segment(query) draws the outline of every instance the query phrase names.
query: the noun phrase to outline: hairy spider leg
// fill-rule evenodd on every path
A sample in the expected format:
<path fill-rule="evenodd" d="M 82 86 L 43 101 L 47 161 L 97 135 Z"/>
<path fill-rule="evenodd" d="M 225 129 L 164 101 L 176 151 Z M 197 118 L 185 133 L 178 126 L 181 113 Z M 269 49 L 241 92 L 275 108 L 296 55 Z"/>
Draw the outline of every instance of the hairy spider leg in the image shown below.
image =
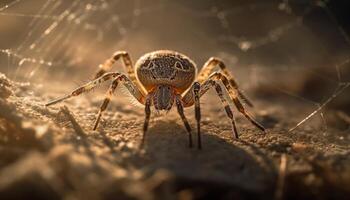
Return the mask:
<path fill-rule="evenodd" d="M 105 111 L 110 101 L 113 94 L 119 83 L 119 82 L 123 83 L 123 84 L 134 97 L 136 99 L 142 104 L 145 104 L 145 97 L 137 87 L 133 83 L 126 75 L 122 74 L 121 74 L 115 78 L 111 84 L 110 87 L 106 93 L 105 98 L 103 102 L 100 107 L 97 117 L 95 121 L 93 130 L 96 130 L 97 127 L 103 112 Z"/>
<path fill-rule="evenodd" d="M 235 138 L 239 138 L 238 132 L 236 126 L 235 120 L 233 114 L 233 113 L 228 103 L 224 97 L 223 92 L 223 91 L 220 84 L 217 82 L 213 81 L 213 83 L 211 84 L 215 85 L 215 89 L 224 107 L 225 111 L 227 115 L 230 119 L 232 124 L 233 133 Z"/>
<path fill-rule="evenodd" d="M 231 86 L 237 91 L 238 95 L 244 102 L 251 107 L 253 107 L 253 105 L 252 103 L 246 95 L 239 89 L 238 85 L 233 76 L 229 71 L 227 68 L 227 67 L 221 59 L 215 57 L 211 57 L 203 66 L 199 73 L 197 77 L 197 81 L 200 83 L 203 83 L 210 75 L 213 71 L 216 66 L 220 66 L 219 67 L 221 71 L 228 79 Z"/>
<path fill-rule="evenodd" d="M 84 85 L 79 87 L 74 90 L 69 94 L 65 96 L 58 98 L 47 103 L 45 106 L 50 106 L 54 104 L 58 103 L 72 97 L 74 97 L 89 91 L 98 86 L 102 83 L 118 76 L 121 73 L 115 72 L 109 72 L 98 78 L 89 82 Z"/>
<path fill-rule="evenodd" d="M 229 94 L 239 112 L 240 112 L 254 125 L 258 128 L 265 133 L 266 133 L 265 128 L 252 117 L 251 116 L 245 109 L 243 105 L 239 99 L 238 100 L 239 93 L 237 89 L 232 87 L 231 86 L 229 82 L 229 81 L 225 75 L 219 72 L 215 72 L 210 76 L 218 80 L 221 80 Z M 238 96 L 237 94 L 238 92 Z"/>
<path fill-rule="evenodd" d="M 97 128 L 99 122 L 102 114 L 106 109 L 115 90 L 118 85 L 119 81 L 120 83 L 121 81 L 128 90 L 141 104 L 142 104 L 146 103 L 144 101 L 145 97 L 141 92 L 139 88 L 133 84 L 133 83 L 126 75 L 116 72 L 109 72 L 94 80 L 74 90 L 69 94 L 63 97 L 61 97 L 46 104 L 45 106 L 49 106 L 60 102 L 72 97 L 74 97 L 84 93 L 100 85 L 101 83 L 111 79 L 111 78 L 115 78 L 106 94 L 106 96 L 101 106 L 95 122 L 93 130 Z"/>
<path fill-rule="evenodd" d="M 132 60 L 128 52 L 124 51 L 116 51 L 113 55 L 102 64 L 99 65 L 99 70 L 96 72 L 95 77 L 96 78 L 97 78 L 101 76 L 105 73 L 111 70 L 112 67 L 114 63 L 118 61 L 121 57 L 125 69 L 128 75 L 128 76 L 133 83 L 140 88 L 142 93 L 145 95 L 145 92 L 137 80 L 134 68 L 133 67 Z"/>
<path fill-rule="evenodd" d="M 224 106 L 227 115 L 231 120 L 234 137 L 238 138 L 238 133 L 232 112 L 228 104 L 223 96 L 221 86 L 218 81 L 222 82 L 231 99 L 237 108 L 239 112 L 240 112 L 254 125 L 265 133 L 265 128 L 256 121 L 250 115 L 245 109 L 244 107 L 237 97 L 237 93 L 235 89 L 230 84 L 227 78 L 223 73 L 219 72 L 213 72 L 205 82 L 201 84 L 201 88 L 199 92 L 200 97 L 206 93 L 211 87 L 215 86 L 216 91 L 222 102 Z M 191 106 L 196 103 L 195 96 L 195 83 L 188 92 L 184 95 L 182 99 L 184 103 L 184 106 L 187 107 Z"/>
<path fill-rule="evenodd" d="M 197 139 L 198 149 L 200 149 L 202 148 L 201 137 L 201 129 L 200 125 L 201 117 L 200 100 L 200 93 L 201 87 L 200 83 L 196 82 L 194 82 L 193 87 L 193 91 L 195 107 L 195 116 L 197 128 Z"/>
<path fill-rule="evenodd" d="M 151 94 L 147 95 L 145 103 L 145 118 L 143 128 L 143 133 L 141 142 L 140 147 L 142 148 L 145 142 L 146 136 L 146 135 L 148 128 L 150 119 L 151 111 L 150 106 L 151 108 Z"/>
<path fill-rule="evenodd" d="M 235 138 L 238 138 L 238 132 L 236 126 L 234 117 L 229 105 L 224 97 L 223 92 L 221 86 L 216 80 L 210 79 L 209 79 L 200 86 L 200 84 L 196 82 L 197 86 L 195 84 L 193 87 L 193 91 L 197 91 L 198 92 L 194 92 L 194 96 L 195 100 L 193 101 L 197 102 L 197 103 L 195 110 L 197 123 L 198 143 L 198 147 L 200 150 L 201 146 L 201 140 L 200 123 L 200 119 L 201 115 L 200 110 L 200 103 L 199 98 L 207 91 L 212 87 L 215 86 L 215 89 L 224 107 L 226 113 L 229 118 L 231 119 L 233 134 Z"/>
<path fill-rule="evenodd" d="M 193 145 L 192 136 L 192 131 L 187 119 L 184 113 L 184 111 L 183 104 L 181 100 L 181 96 L 177 95 L 179 96 L 176 96 L 176 102 L 177 110 L 181 118 L 188 133 L 189 139 L 189 146 L 191 149 Z"/>

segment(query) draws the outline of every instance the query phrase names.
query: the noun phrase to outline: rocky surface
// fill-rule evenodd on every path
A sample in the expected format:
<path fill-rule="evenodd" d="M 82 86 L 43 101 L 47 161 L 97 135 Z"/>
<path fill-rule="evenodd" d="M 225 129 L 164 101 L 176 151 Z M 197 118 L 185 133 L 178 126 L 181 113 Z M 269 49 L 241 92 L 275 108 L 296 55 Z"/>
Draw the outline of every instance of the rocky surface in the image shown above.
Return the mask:
<path fill-rule="evenodd" d="M 172 111 L 167 115 L 153 115 L 145 146 L 143 150 L 138 149 L 144 116 L 142 107 L 132 105 L 122 92 L 116 94 L 97 131 L 92 131 L 93 122 L 103 96 L 97 92 L 88 94 L 51 107 L 43 106 L 48 100 L 61 95 L 73 88 L 58 87 L 46 88 L 39 85 L 13 82 L 1 74 L 0 79 L 0 196 L 4 199 L 186 199 L 311 199 L 347 199 L 350 194 L 350 136 L 348 132 L 329 127 L 325 128 L 316 120 L 311 120 L 292 132 L 287 131 L 303 117 L 298 111 L 306 108 L 294 102 L 272 99 L 254 99 L 255 109 L 250 109 L 268 130 L 268 134 L 264 135 L 239 114 L 235 114 L 241 136 L 239 140 L 233 139 L 230 124 L 217 97 L 212 93 L 202 100 L 203 149 L 189 148 L 186 132 L 176 112 Z M 192 127 L 195 126 L 193 107 L 185 110 Z"/>

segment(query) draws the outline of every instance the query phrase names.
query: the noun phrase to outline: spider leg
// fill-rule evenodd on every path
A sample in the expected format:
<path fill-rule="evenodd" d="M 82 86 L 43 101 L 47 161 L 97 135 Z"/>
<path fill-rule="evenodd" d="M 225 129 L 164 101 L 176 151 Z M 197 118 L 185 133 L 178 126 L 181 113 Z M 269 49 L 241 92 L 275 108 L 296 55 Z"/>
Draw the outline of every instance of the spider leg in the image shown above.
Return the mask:
<path fill-rule="evenodd" d="M 141 142 L 140 147 L 142 148 L 144 144 L 146 138 L 146 134 L 148 129 L 150 119 L 151 111 L 150 106 L 151 108 L 151 99 L 149 94 L 146 99 L 145 106 L 145 119 L 143 127 L 143 133 Z"/>
<path fill-rule="evenodd" d="M 243 105 L 238 98 L 239 94 L 239 92 L 236 88 L 232 88 L 226 76 L 219 72 L 215 72 L 210 76 L 218 80 L 221 80 L 229 94 L 229 95 L 237 108 L 239 112 L 240 112 L 254 125 L 258 128 L 265 133 L 266 133 L 265 128 L 252 117 L 251 116 L 245 109 Z"/>
<path fill-rule="evenodd" d="M 96 78 L 100 77 L 101 76 L 105 73 L 109 71 L 112 67 L 114 63 L 118 61 L 120 59 L 122 59 L 123 64 L 128 76 L 133 83 L 140 88 L 142 88 L 137 80 L 135 73 L 130 55 L 125 51 L 117 51 L 108 59 L 102 64 L 99 65 L 99 70 L 96 72 L 95 77 Z M 145 94 L 145 93 L 142 89 L 143 94 Z"/>
<path fill-rule="evenodd" d="M 201 87 L 200 83 L 196 82 L 194 82 L 193 86 L 193 90 L 195 105 L 195 115 L 197 126 L 197 137 L 198 149 L 200 149 L 202 148 L 201 139 L 201 134 L 200 123 L 201 117 L 200 100 L 200 93 Z"/>
<path fill-rule="evenodd" d="M 109 89 L 106 93 L 105 99 L 104 99 L 103 103 L 102 103 L 96 119 L 95 121 L 93 130 L 96 130 L 97 127 L 103 112 L 105 111 L 110 101 L 113 94 L 119 83 L 120 82 L 124 84 L 124 85 L 128 90 L 140 103 L 144 104 L 144 99 L 145 99 L 144 95 L 140 92 L 139 88 L 137 88 L 127 76 L 123 74 L 121 74 L 115 78 L 111 84 Z"/>
<path fill-rule="evenodd" d="M 72 97 L 74 97 L 91 90 L 96 87 L 100 85 L 102 83 L 113 78 L 114 78 L 121 74 L 117 72 L 109 72 L 111 73 L 107 73 L 100 77 L 92 81 L 91 81 L 84 85 L 75 89 L 69 94 L 65 96 L 58 98 L 47 103 L 45 106 L 49 106 L 60 102 Z"/>
<path fill-rule="evenodd" d="M 227 115 L 230 118 L 232 126 L 233 136 L 238 139 L 238 132 L 237 130 L 235 121 L 232 110 L 230 108 L 228 103 L 224 97 L 222 87 L 216 80 L 210 78 L 200 86 L 198 82 L 197 81 L 198 86 L 193 85 L 193 87 L 191 88 L 194 92 L 194 101 L 195 106 L 196 106 L 195 110 L 196 114 L 197 124 L 198 139 L 199 145 L 201 144 L 200 137 L 200 105 L 199 98 L 207 92 L 211 87 L 215 87 L 215 90 L 221 101 Z M 198 99 L 197 101 L 196 99 L 196 93 L 197 93 Z M 185 98 L 186 96 L 182 99 L 185 100 L 190 98 Z M 195 89 L 196 87 L 200 89 Z M 196 92 L 195 93 L 196 90 L 200 92 Z M 194 104 L 193 103 L 189 103 L 192 104 Z M 188 103 L 187 106 L 189 105 Z"/>
<path fill-rule="evenodd" d="M 253 105 L 252 103 L 246 95 L 239 89 L 238 85 L 233 76 L 229 71 L 227 68 L 227 67 L 224 62 L 220 59 L 215 57 L 211 57 L 203 66 L 197 77 L 197 81 L 200 83 L 202 83 L 206 80 L 207 80 L 210 75 L 213 71 L 216 66 L 219 66 L 220 69 L 223 74 L 227 77 L 230 84 L 233 88 L 237 90 L 238 96 L 242 99 L 251 107 L 253 107 Z"/>
<path fill-rule="evenodd" d="M 229 81 L 226 76 L 219 72 L 215 72 L 209 77 L 215 78 L 213 79 L 219 80 L 223 83 L 227 91 L 233 102 L 237 108 L 239 112 L 243 114 L 252 124 L 261 130 L 265 133 L 265 128 L 254 119 L 250 115 L 245 109 L 243 105 L 238 98 L 239 92 L 238 94 L 238 90 L 237 90 L 230 85 Z"/>
<path fill-rule="evenodd" d="M 232 126 L 234 137 L 238 139 L 239 137 L 235 121 L 232 110 L 231 109 L 229 105 L 224 97 L 222 89 L 220 85 L 221 84 L 219 84 L 215 82 L 215 89 L 224 107 L 225 111 L 227 115 L 230 119 L 232 124 Z"/>
<path fill-rule="evenodd" d="M 227 116 L 231 119 L 233 132 L 235 137 L 238 138 L 238 134 L 235 122 L 232 111 L 223 95 L 221 87 L 217 81 L 221 81 L 225 87 L 232 101 L 233 101 L 239 112 L 241 112 L 251 123 L 264 132 L 265 132 L 265 128 L 252 118 L 248 112 L 247 112 L 242 104 L 237 97 L 238 96 L 237 91 L 236 89 L 231 86 L 226 76 L 219 72 L 213 72 L 209 77 L 202 85 L 201 83 L 201 88 L 199 94 L 200 97 L 206 93 L 211 87 L 215 86 L 216 91 L 222 102 L 224 106 Z M 182 101 L 184 102 L 184 106 L 187 107 L 191 106 L 196 103 L 196 98 L 194 92 L 193 92 L 195 88 L 195 83 L 188 92 L 183 96 Z"/>
<path fill-rule="evenodd" d="M 181 98 L 177 96 L 176 99 L 177 110 L 181 118 L 188 133 L 189 137 L 189 147 L 192 148 L 193 144 L 192 139 L 191 128 L 186 117 L 184 113 L 183 104 L 182 106 Z"/>

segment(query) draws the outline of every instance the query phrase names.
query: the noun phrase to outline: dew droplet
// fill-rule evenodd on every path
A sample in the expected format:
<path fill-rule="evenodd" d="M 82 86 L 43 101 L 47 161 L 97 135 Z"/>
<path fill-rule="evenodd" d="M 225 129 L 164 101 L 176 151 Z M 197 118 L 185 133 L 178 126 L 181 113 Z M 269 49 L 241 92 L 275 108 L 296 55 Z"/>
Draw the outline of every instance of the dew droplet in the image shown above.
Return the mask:
<path fill-rule="evenodd" d="M 29 77 L 33 77 L 34 76 L 36 71 L 34 70 L 30 72 Z"/>
<path fill-rule="evenodd" d="M 36 46 L 36 44 L 34 42 L 31 46 L 30 44 L 30 49 L 34 49 Z"/>
<path fill-rule="evenodd" d="M 25 62 L 28 60 L 25 58 L 24 58 L 20 60 L 18 64 L 20 66 L 22 66 L 24 63 Z"/>
<path fill-rule="evenodd" d="M 250 48 L 251 50 L 252 44 L 250 41 L 243 41 L 238 44 L 239 48 L 243 51 L 248 51 Z"/>
<path fill-rule="evenodd" d="M 91 10 L 92 9 L 92 5 L 91 4 L 87 4 L 85 8 L 87 10 Z"/>

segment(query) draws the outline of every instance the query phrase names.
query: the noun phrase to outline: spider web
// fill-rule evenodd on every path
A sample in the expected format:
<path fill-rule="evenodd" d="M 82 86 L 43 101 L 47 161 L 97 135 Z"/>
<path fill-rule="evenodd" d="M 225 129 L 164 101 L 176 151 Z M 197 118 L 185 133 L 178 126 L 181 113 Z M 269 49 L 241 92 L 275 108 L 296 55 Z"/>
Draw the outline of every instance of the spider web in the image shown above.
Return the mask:
<path fill-rule="evenodd" d="M 325 108 L 337 99 L 349 99 L 349 92 L 350 38 L 329 8 L 327 1 L 281 0 L 262 1 L 258 0 L 242 1 L 200 1 L 132 0 L 128 1 L 102 0 L 77 0 L 73 1 L 53 0 L 9 0 L 0 2 L 0 19 L 2 23 L 0 30 L 3 34 L 0 49 L 0 69 L 14 79 L 25 80 L 47 84 L 47 81 L 56 82 L 67 80 L 68 73 L 70 80 L 85 80 L 95 71 L 97 66 L 116 50 L 128 50 L 134 59 L 146 52 L 158 49 L 172 49 L 183 52 L 193 58 L 199 65 L 204 62 L 211 56 L 218 56 L 225 60 L 236 75 L 241 86 L 261 95 L 270 96 L 285 96 L 289 99 L 302 102 L 310 108 L 294 127 L 289 127 L 291 131 L 301 126 L 317 116 L 322 119 L 323 126 L 327 127 L 327 122 L 324 117 Z M 340 111 L 347 113 L 350 105 L 345 104 L 346 108 L 340 107 Z"/>

